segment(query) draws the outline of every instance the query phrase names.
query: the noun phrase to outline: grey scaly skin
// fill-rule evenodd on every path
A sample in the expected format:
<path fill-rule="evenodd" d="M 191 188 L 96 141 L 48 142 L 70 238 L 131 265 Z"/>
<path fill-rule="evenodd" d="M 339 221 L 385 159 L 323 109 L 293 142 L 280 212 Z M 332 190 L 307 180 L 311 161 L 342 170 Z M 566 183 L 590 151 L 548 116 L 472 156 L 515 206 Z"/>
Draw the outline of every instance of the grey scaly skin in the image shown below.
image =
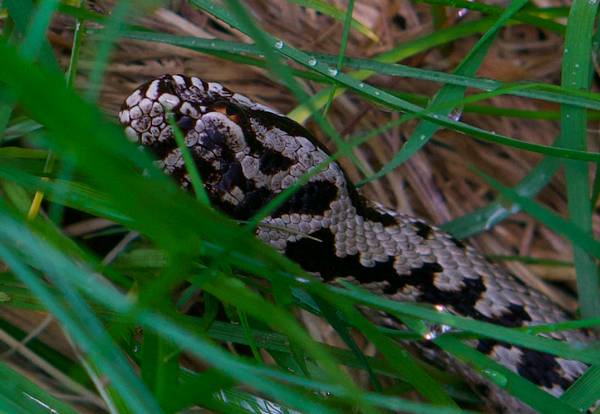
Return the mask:
<path fill-rule="evenodd" d="M 256 236 L 326 282 L 344 278 L 392 299 L 430 303 L 452 313 L 508 327 L 515 327 L 551 323 L 568 320 L 568 316 L 543 295 L 522 283 L 505 270 L 488 262 L 477 251 L 421 220 L 386 210 L 362 198 L 355 190 L 338 164 L 332 162 L 302 187 L 258 228 Z M 141 85 L 125 100 L 119 116 L 128 136 L 155 153 L 158 165 L 184 188 L 191 189 L 191 181 L 164 113 L 171 112 L 184 135 L 213 205 L 237 220 L 247 220 L 275 196 L 312 168 L 328 158 L 327 153 L 304 128 L 270 108 L 257 103 L 218 84 L 180 75 L 166 75 Z M 560 396 L 587 368 L 585 364 L 492 340 L 473 341 L 473 346 L 553 395 Z M 444 360 L 455 370 L 487 390 L 485 397 L 494 411 L 526 412 L 530 409 L 465 366 L 440 353 L 438 360 Z M 554 339 L 587 344 L 592 338 L 580 330 L 547 334 Z M 393 320 L 385 318 L 380 323 L 394 324 Z"/>

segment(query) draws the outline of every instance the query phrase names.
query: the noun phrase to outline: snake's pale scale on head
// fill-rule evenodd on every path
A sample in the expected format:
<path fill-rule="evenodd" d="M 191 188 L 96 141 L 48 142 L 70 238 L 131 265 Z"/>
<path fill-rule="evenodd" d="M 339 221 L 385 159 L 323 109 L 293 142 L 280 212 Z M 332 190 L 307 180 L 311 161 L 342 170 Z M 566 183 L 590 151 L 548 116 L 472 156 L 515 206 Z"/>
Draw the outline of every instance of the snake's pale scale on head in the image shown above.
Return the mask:
<path fill-rule="evenodd" d="M 455 314 L 509 327 L 515 327 L 563 321 L 569 319 L 559 308 L 540 293 L 523 284 L 503 269 L 489 263 L 477 251 L 423 221 L 387 210 L 362 198 L 353 187 L 338 164 L 332 163 L 316 175 L 270 216 L 264 219 L 256 236 L 327 282 L 345 278 L 393 299 L 430 303 Z M 155 152 L 159 166 L 185 188 L 191 188 L 191 181 L 166 118 L 166 112 L 172 112 L 191 152 L 213 205 L 236 219 L 245 220 L 250 218 L 276 195 L 293 184 L 298 178 L 329 156 L 304 128 L 270 108 L 257 103 L 218 84 L 180 75 L 166 75 L 143 84 L 126 99 L 119 116 L 128 136 Z M 557 397 L 587 369 L 585 364 L 491 340 L 473 341 L 473 346 Z M 457 362 L 448 362 L 474 382 L 485 383 L 490 387 L 487 397 L 496 408 L 502 406 L 509 411 L 529 409 Z M 586 343 L 591 340 L 586 332 L 552 332 L 549 337 L 572 342 Z M 394 319 L 382 317 L 378 322 L 398 326 Z"/>

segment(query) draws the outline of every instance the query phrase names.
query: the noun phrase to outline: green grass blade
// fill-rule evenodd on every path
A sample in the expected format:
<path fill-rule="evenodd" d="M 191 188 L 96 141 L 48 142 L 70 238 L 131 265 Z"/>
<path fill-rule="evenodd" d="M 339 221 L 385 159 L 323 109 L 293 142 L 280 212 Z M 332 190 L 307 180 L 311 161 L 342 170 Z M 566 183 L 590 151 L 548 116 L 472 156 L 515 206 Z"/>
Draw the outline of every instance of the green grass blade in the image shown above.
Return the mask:
<path fill-rule="evenodd" d="M 548 209 L 543 207 L 531 199 L 520 195 L 510 188 L 503 186 L 496 180 L 480 172 L 479 173 L 490 186 L 499 191 L 503 197 L 520 206 L 526 212 L 547 226 L 554 231 L 571 239 L 575 245 L 584 251 L 600 259 L 600 241 L 595 240 L 590 233 L 582 229 Z"/>
<path fill-rule="evenodd" d="M 25 376 L 14 370 L 3 362 L 0 362 L 0 411 L 5 413 L 42 414 L 46 414 L 49 412 L 58 412 L 66 414 L 75 414 L 79 412 L 69 405 L 52 396 L 50 393 L 31 381 Z"/>
<path fill-rule="evenodd" d="M 577 89 L 589 90 L 591 85 L 592 67 L 592 38 L 595 27 L 595 18 L 598 11 L 598 4 L 584 0 L 574 0 L 569 17 L 565 41 L 565 49 L 562 70 L 562 85 Z M 587 164 L 574 161 L 565 161 L 565 171 L 567 183 L 567 195 L 569 216 L 575 226 L 588 234 L 592 235 L 592 211 L 590 203 L 589 174 L 589 168 Z M 593 258 L 574 242 L 573 250 L 577 280 L 577 287 L 581 312 L 584 317 L 592 317 L 600 315 L 600 284 L 597 267 Z M 587 147 L 587 114 L 584 109 L 562 105 L 561 110 L 561 134 L 564 138 L 566 147 L 585 151 Z"/>
<path fill-rule="evenodd" d="M 350 24 L 352 20 L 352 15 L 354 7 L 354 0 L 349 0 L 346 12 L 346 16 L 344 20 L 344 27 L 340 44 L 340 49 L 338 55 L 338 59 L 335 65 L 335 71 L 342 71 L 347 45 L 349 32 L 350 28 Z M 331 91 L 329 98 L 323 110 L 323 114 L 327 114 L 328 111 L 333 101 L 335 94 L 335 86 Z M 361 166 L 361 164 L 356 162 L 357 158 L 353 158 L 354 165 Z M 360 168 L 363 170 L 365 168 Z"/>
<path fill-rule="evenodd" d="M 503 203 L 500 199 L 491 203 L 487 206 L 444 224 L 441 228 L 459 239 L 463 239 L 476 234 L 490 229 L 497 224 L 511 215 L 518 212 L 522 209 L 519 204 L 515 204 L 508 208 Z M 533 197 L 547 185 L 562 165 L 561 160 L 553 157 L 546 157 L 524 178 L 513 188 L 516 193 L 524 197 Z M 554 144 L 559 144 L 564 141 L 559 136 Z"/>
<path fill-rule="evenodd" d="M 600 369 L 597 364 L 587 370 L 584 375 L 579 378 L 560 398 L 562 400 L 582 411 L 586 410 L 596 403 L 600 394 Z"/>
<path fill-rule="evenodd" d="M 196 167 L 192 156 L 185 142 L 185 139 L 181 131 L 177 126 L 173 117 L 169 116 L 168 121 L 174 133 L 174 136 L 180 151 L 184 160 L 184 164 L 191 181 L 194 193 L 199 201 L 209 207 L 210 202 L 201 178 L 199 173 Z"/>
<path fill-rule="evenodd" d="M 126 0 L 116 3 L 106 24 L 105 32 L 105 36 L 98 45 L 91 71 L 89 75 L 89 84 L 84 96 L 90 101 L 96 101 L 99 95 L 101 83 L 107 66 L 110 55 L 114 46 L 114 42 L 117 38 L 120 27 L 123 22 L 126 18 L 131 6 L 131 0 Z"/>
<path fill-rule="evenodd" d="M 34 4 L 32 0 L 5 0 L 3 4 L 8 10 L 10 18 L 14 21 L 17 32 L 22 35 L 26 35 L 29 25 L 29 23 L 34 14 Z M 47 39 L 44 39 L 39 55 L 40 55 L 40 62 L 47 68 L 58 72 L 60 69 L 53 51 Z M 40 18 L 45 18 L 42 14 Z M 39 24 L 44 24 L 41 20 Z"/>
<path fill-rule="evenodd" d="M 24 57 L 32 60 L 36 59 L 46 40 L 46 34 L 51 18 L 58 6 L 59 0 L 46 0 L 42 1 L 33 15 L 29 29 L 23 42 L 21 45 L 21 52 Z"/>
<path fill-rule="evenodd" d="M 165 408 L 172 404 L 173 395 L 175 394 L 179 381 L 179 358 L 180 354 L 179 349 L 166 339 L 147 329 L 143 339 L 141 368 L 142 378 L 153 393 L 160 405 Z"/>

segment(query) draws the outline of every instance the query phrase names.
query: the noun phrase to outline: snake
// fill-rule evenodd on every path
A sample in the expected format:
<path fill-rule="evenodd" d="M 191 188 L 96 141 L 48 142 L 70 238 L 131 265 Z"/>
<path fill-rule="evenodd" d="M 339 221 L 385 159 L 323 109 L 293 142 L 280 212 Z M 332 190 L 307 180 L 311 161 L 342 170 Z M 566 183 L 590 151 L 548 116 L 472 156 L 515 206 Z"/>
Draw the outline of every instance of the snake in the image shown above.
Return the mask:
<path fill-rule="evenodd" d="M 119 113 L 119 119 L 128 137 L 154 153 L 156 165 L 185 189 L 192 190 L 192 180 L 169 120 L 170 115 L 181 133 L 212 205 L 233 219 L 249 220 L 280 193 L 293 185 L 308 172 L 313 171 L 312 176 L 256 227 L 256 237 L 326 283 L 346 280 L 392 300 L 425 303 L 452 314 L 512 328 L 567 321 L 572 318 L 543 294 L 525 284 L 503 268 L 486 260 L 477 250 L 423 220 L 390 210 L 363 197 L 356 189 L 338 163 L 328 162 L 330 154 L 304 127 L 270 107 L 256 102 L 217 83 L 194 77 L 168 74 L 148 81 L 133 91 L 125 100 Z M 587 364 L 487 338 L 470 340 L 470 345 L 557 398 L 587 370 Z M 480 373 L 440 351 L 437 358 L 472 384 L 492 412 L 536 412 Z M 587 344 L 595 337 L 586 329 L 544 333 L 545 337 L 576 344 Z M 400 323 L 392 318 L 382 317 L 380 323 L 398 328 Z"/>

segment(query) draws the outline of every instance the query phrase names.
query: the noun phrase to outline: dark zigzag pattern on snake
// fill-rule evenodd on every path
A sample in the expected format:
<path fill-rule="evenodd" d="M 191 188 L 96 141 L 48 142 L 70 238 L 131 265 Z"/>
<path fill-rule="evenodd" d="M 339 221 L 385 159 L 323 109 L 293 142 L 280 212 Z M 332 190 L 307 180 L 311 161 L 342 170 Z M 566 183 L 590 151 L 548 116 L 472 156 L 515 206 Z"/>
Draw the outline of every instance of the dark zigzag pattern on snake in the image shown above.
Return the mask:
<path fill-rule="evenodd" d="M 452 313 L 508 327 L 517 327 L 569 320 L 568 316 L 542 294 L 524 284 L 503 269 L 488 262 L 475 250 L 423 221 L 387 210 L 362 198 L 354 188 L 338 164 L 332 163 L 314 177 L 262 223 L 270 226 L 259 226 L 256 236 L 326 282 L 345 278 L 393 299 L 423 302 L 440 306 Z M 257 103 L 218 84 L 180 75 L 166 75 L 143 84 L 126 99 L 119 116 L 128 136 L 155 153 L 158 165 L 184 188 L 191 189 L 191 183 L 165 114 L 171 111 L 185 136 L 185 143 L 191 152 L 213 205 L 234 218 L 241 220 L 249 219 L 263 206 L 305 173 L 328 157 L 327 152 L 303 127 L 266 106 Z M 555 396 L 561 395 L 587 368 L 585 364 L 491 340 L 472 341 L 475 347 Z M 528 412 L 528 408 L 472 371 L 450 359 L 450 366 L 488 390 L 486 398 L 495 411 Z M 592 339 L 587 332 L 552 332 L 549 337 L 565 341 L 585 343 Z M 394 320 L 384 317 L 377 322 L 398 326 Z"/>

